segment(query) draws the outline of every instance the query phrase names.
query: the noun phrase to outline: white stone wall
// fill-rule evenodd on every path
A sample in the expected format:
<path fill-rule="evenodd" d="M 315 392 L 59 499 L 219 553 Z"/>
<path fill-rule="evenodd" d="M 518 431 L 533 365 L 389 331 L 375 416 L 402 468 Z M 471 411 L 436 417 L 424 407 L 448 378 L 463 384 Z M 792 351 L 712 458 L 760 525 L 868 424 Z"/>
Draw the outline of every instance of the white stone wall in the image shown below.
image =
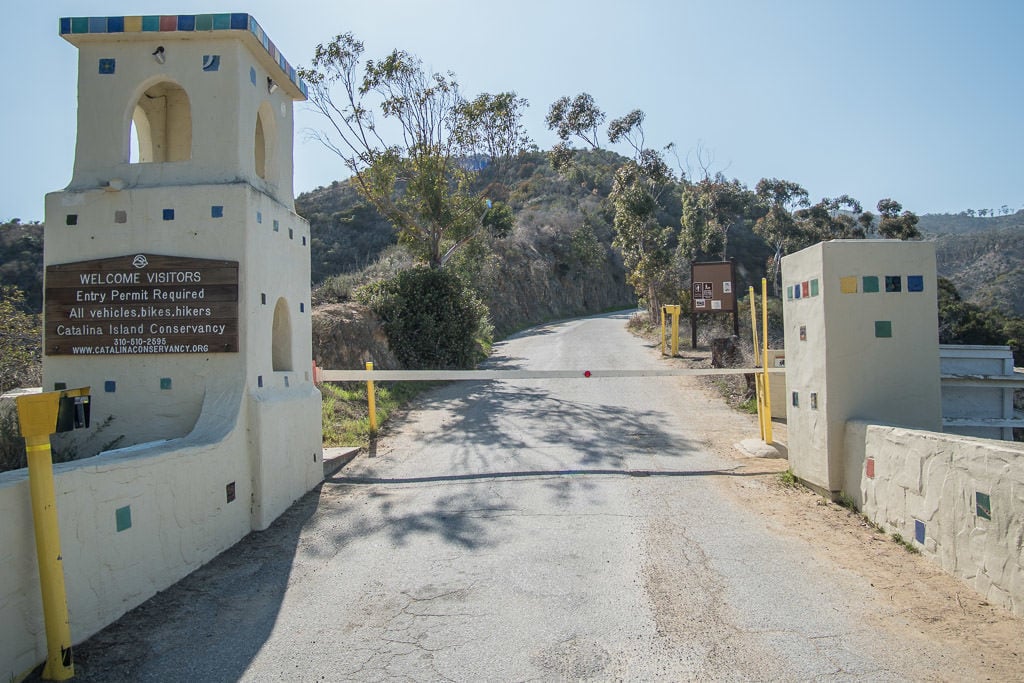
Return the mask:
<path fill-rule="evenodd" d="M 1024 616 L 1024 473 L 1024 444 L 975 438 L 850 421 L 845 430 L 846 459 L 845 490 L 867 516 L 884 527 L 888 533 L 898 533 L 949 572 L 965 580 L 989 602 L 1003 606 L 1019 616 Z"/>
<path fill-rule="evenodd" d="M 238 386 L 209 394 L 197 427 L 187 438 L 126 448 L 89 459 L 56 465 L 54 474 L 63 561 L 73 642 L 79 643 L 137 605 L 176 582 L 241 539 L 251 528 L 251 463 L 244 455 L 248 443 L 236 422 L 242 397 Z M 0 474 L 0 678 L 14 678 L 46 657 L 46 647 L 30 500 L 26 469 Z M 228 487 L 233 485 L 234 500 L 228 502 Z"/>

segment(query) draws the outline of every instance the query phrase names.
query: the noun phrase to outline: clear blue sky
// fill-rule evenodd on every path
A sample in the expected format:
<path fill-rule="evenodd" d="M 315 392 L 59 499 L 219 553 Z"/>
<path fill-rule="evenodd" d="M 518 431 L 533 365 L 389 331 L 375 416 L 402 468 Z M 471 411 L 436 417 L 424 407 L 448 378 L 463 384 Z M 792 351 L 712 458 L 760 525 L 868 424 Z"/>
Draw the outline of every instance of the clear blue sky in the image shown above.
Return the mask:
<path fill-rule="evenodd" d="M 1022 0 L 776 0 L 631 0 L 522 0 L 518 2 L 399 0 L 253 2 L 240 6 L 189 2 L 47 0 L 43 2 L 14 2 L 0 52 L 8 73 L 0 120 L 4 181 L 0 186 L 0 218 L 43 219 L 43 194 L 64 188 L 70 178 L 75 144 L 77 50 L 58 36 L 58 17 L 246 11 L 255 16 L 292 65 L 308 64 L 315 45 L 348 30 L 364 41 L 368 56 L 381 57 L 395 47 L 415 53 L 434 71 L 455 71 L 466 95 L 514 90 L 531 102 L 526 125 L 537 144 L 547 150 L 556 140 L 543 123 L 549 104 L 560 96 L 589 91 L 611 119 L 637 107 L 647 112 L 647 142 L 652 147 L 674 142 L 684 156 L 700 145 L 714 154 L 714 168 L 753 186 L 761 177 L 774 176 L 801 182 L 814 199 L 848 193 L 872 209 L 879 198 L 891 196 L 918 213 L 1024 206 L 1024 7 Z M 308 105 L 298 104 L 295 151 L 297 193 L 345 176 L 338 159 L 302 134 L 301 128 L 320 125 Z"/>

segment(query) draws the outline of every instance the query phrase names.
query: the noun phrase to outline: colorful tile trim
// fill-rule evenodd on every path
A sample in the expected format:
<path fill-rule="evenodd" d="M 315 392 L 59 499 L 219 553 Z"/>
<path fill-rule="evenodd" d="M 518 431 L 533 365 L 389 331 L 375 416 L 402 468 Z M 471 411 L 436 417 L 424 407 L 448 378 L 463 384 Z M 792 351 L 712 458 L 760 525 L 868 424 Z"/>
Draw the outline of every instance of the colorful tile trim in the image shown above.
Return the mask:
<path fill-rule="evenodd" d="M 98 68 L 98 73 L 102 75 L 110 75 L 115 73 L 116 64 L 116 60 L 112 58 L 100 58 Z"/>
<path fill-rule="evenodd" d="M 864 293 L 879 293 L 884 283 L 884 291 L 888 293 L 914 292 L 919 293 L 925 290 L 923 275 L 887 275 L 882 277 L 871 275 L 860 277 L 861 287 L 860 291 Z M 854 276 L 840 277 L 840 291 L 845 294 L 854 294 L 858 292 L 858 277 Z"/>
<path fill-rule="evenodd" d="M 820 288 L 819 279 L 815 278 L 810 280 L 794 284 L 786 287 L 786 295 L 788 300 L 816 297 L 820 295 Z"/>
<path fill-rule="evenodd" d="M 866 474 L 867 478 L 872 479 L 875 477 L 875 459 L 872 457 L 868 457 L 866 460 Z"/>
<path fill-rule="evenodd" d="M 224 209 L 223 205 L 211 205 L 211 218 L 222 218 L 224 214 Z"/>
<path fill-rule="evenodd" d="M 227 30 L 249 31 L 262 45 L 285 77 L 290 81 L 308 98 L 308 86 L 298 75 L 296 69 L 288 62 L 255 19 L 246 13 L 220 13 L 222 14 L 122 16 L 100 17 L 63 17 L 59 19 L 59 35 L 64 36 L 71 35 L 152 32 L 185 32 Z"/>
<path fill-rule="evenodd" d="M 920 520 L 915 520 L 915 539 L 918 544 L 924 545 L 925 541 L 925 534 L 926 528 L 924 522 Z"/>
<path fill-rule="evenodd" d="M 116 393 L 116 381 L 110 380 L 106 380 L 104 384 L 104 391 L 107 393 Z"/>
<path fill-rule="evenodd" d="M 172 390 L 172 378 L 165 377 L 160 379 L 159 383 L 161 390 Z"/>
<path fill-rule="evenodd" d="M 874 325 L 875 329 L 875 338 L 892 338 L 892 321 L 875 321 Z"/>

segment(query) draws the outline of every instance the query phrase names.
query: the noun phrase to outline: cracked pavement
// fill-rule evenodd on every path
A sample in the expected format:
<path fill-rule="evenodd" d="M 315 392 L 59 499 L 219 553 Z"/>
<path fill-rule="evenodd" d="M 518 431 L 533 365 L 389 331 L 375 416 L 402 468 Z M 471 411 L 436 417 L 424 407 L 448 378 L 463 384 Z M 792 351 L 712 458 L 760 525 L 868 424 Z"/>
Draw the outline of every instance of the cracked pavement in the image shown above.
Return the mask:
<path fill-rule="evenodd" d="M 679 378 L 457 383 L 428 393 L 379 440 L 373 455 L 363 454 L 290 509 L 270 530 L 254 534 L 77 649 L 78 680 L 186 681 L 785 680 L 945 680 L 972 676 L 944 661 L 941 645 L 884 623 L 903 619 L 863 577 L 827 563 L 805 540 L 784 535 L 720 490 L 724 478 L 748 476 L 708 448 L 703 435 L 721 421 L 741 419 L 708 394 L 681 387 Z M 538 327 L 496 346 L 491 366 L 530 369 L 639 369 L 659 367 L 658 353 L 625 331 L 625 313 Z"/>

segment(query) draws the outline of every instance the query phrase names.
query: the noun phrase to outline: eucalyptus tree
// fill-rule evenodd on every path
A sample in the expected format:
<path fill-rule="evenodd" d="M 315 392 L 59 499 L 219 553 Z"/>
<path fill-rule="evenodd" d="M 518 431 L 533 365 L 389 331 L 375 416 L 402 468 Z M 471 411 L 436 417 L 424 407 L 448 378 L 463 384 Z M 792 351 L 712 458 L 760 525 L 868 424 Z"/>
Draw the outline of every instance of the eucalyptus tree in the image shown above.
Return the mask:
<path fill-rule="evenodd" d="M 845 194 L 834 198 L 825 197 L 816 204 L 796 210 L 793 214 L 800 226 L 811 238 L 811 242 L 835 239 L 854 239 L 866 237 L 870 233 L 872 215 L 864 213 L 861 202 Z"/>
<path fill-rule="evenodd" d="M 890 198 L 886 198 L 879 201 L 876 207 L 880 215 L 878 230 L 879 235 L 886 238 L 905 240 L 920 239 L 921 234 L 917 226 L 919 220 L 917 215 L 909 211 L 905 211 L 900 203 Z"/>
<path fill-rule="evenodd" d="M 597 107 L 595 100 L 590 94 L 583 92 L 572 98 L 563 96 L 551 104 L 546 120 L 549 129 L 555 131 L 561 141 L 553 147 L 551 154 L 551 162 L 556 171 L 562 171 L 572 164 L 573 150 L 569 145 L 569 140 L 574 137 L 584 142 L 593 149 L 600 149 L 600 136 L 599 129 L 606 117 L 605 113 Z"/>
<path fill-rule="evenodd" d="M 765 207 L 767 212 L 754 223 L 754 232 L 761 236 L 772 248 L 773 252 L 768 265 L 768 276 L 777 295 L 781 284 L 781 257 L 809 245 L 810 237 L 800 226 L 793 216 L 793 210 L 809 207 L 809 196 L 807 190 L 797 183 L 776 178 L 762 178 L 755 187 L 755 194 Z"/>
<path fill-rule="evenodd" d="M 728 258 L 728 243 L 731 230 L 738 225 L 758 219 L 762 210 L 756 196 L 737 179 L 729 180 L 720 172 L 684 187 L 682 195 L 683 210 L 681 218 L 680 249 L 690 260 L 702 260 L 714 257 L 724 260 Z"/>
<path fill-rule="evenodd" d="M 343 33 L 327 43 L 317 45 L 311 66 L 299 71 L 309 87 L 309 101 L 326 122 L 326 130 L 312 131 L 310 135 L 340 157 L 350 172 L 356 189 L 398 230 L 400 240 L 407 243 L 433 268 L 441 268 L 458 249 L 482 233 L 508 234 L 513 220 L 509 208 L 490 202 L 472 183 L 478 170 L 466 157 L 483 149 L 502 158 L 520 152 L 528 143 L 520 122 L 527 101 L 512 94 L 483 95 L 469 103 L 462 95 L 455 74 L 428 73 L 417 56 L 397 49 L 379 61 L 364 59 L 364 45 L 350 33 Z"/>
<path fill-rule="evenodd" d="M 625 142 L 633 149 L 633 157 L 617 169 L 609 199 L 613 212 L 614 246 L 620 250 L 628 275 L 628 280 L 653 317 L 660 308 L 661 290 L 669 276 L 673 255 L 674 231 L 671 227 L 662 225 L 658 220 L 659 200 L 665 190 L 673 185 L 674 177 L 660 152 L 646 147 L 643 126 L 645 115 L 641 110 L 633 110 L 624 116 L 613 120 L 607 130 L 608 138 L 611 143 Z"/>

